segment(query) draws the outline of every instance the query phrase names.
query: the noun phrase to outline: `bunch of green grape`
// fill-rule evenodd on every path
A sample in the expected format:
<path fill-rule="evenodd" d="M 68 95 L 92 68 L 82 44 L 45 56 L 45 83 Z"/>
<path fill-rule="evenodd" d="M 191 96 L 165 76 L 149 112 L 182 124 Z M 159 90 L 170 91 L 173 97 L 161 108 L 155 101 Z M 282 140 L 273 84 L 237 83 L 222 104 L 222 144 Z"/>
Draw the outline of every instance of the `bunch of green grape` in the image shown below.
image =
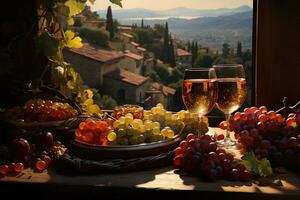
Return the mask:
<path fill-rule="evenodd" d="M 109 144 L 128 145 L 132 145 L 144 143 L 149 143 L 163 141 L 167 139 L 173 138 L 175 134 L 173 130 L 169 126 L 162 127 L 160 123 L 156 121 L 148 120 L 134 119 L 132 113 L 127 113 L 126 115 L 121 117 L 117 120 L 113 122 L 113 129 L 109 131 L 107 138 Z"/>
<path fill-rule="evenodd" d="M 182 110 L 176 113 L 173 113 L 165 110 L 162 104 L 159 103 L 154 107 L 149 110 L 144 111 L 144 119 L 150 120 L 158 122 L 164 126 L 168 126 L 172 128 L 175 132 L 179 132 L 185 125 L 185 127 L 184 131 L 191 132 L 195 134 L 204 134 L 209 131 L 208 130 L 208 118 L 206 117 L 201 117 L 196 113 L 192 113 L 188 111 L 184 110 Z"/>

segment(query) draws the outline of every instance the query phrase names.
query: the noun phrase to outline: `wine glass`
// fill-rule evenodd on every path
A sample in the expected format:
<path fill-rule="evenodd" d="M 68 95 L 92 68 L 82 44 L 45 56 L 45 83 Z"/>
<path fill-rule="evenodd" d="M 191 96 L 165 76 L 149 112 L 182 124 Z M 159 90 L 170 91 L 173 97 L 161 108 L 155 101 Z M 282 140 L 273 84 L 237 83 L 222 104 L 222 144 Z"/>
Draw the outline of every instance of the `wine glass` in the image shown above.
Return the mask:
<path fill-rule="evenodd" d="M 219 144 L 226 147 L 232 147 L 237 143 L 230 138 L 229 122 L 229 118 L 231 114 L 235 111 L 240 108 L 240 107 L 244 102 L 246 95 L 246 85 L 245 72 L 243 66 L 244 65 L 236 64 L 228 65 L 223 64 L 219 65 L 212 66 L 214 67 L 217 78 L 217 83 L 218 91 L 216 104 L 217 108 L 225 114 L 226 119 L 227 123 L 227 127 L 226 134 L 224 140 Z"/>
<path fill-rule="evenodd" d="M 186 108 L 192 113 L 197 113 L 200 118 L 210 112 L 214 106 L 216 102 L 217 98 L 217 89 L 216 74 L 214 68 L 193 68 L 191 69 L 186 69 L 184 75 L 184 79 L 182 83 L 182 98 Z"/>

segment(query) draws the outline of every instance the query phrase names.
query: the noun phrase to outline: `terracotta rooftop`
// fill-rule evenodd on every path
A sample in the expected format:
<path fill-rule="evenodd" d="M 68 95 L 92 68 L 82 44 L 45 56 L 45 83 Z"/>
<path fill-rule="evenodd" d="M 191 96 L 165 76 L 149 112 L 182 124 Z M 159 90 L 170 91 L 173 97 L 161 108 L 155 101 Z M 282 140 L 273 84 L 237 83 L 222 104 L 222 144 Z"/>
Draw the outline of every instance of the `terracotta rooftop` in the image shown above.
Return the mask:
<path fill-rule="evenodd" d="M 128 53 L 125 53 L 125 56 L 129 57 L 136 60 L 142 60 L 144 57 L 140 55 L 130 52 L 126 52 Z"/>
<path fill-rule="evenodd" d="M 136 47 L 137 47 L 141 44 L 135 42 L 131 42 L 132 45 Z"/>
<path fill-rule="evenodd" d="M 124 69 L 118 69 L 114 71 L 104 75 L 104 76 L 112 79 L 117 80 L 128 83 L 134 85 L 138 86 L 146 82 L 146 81 L 150 78 L 142 76 L 126 70 Z"/>
<path fill-rule="evenodd" d="M 176 55 L 179 56 L 190 56 L 193 55 L 189 52 L 188 52 L 185 50 L 179 48 L 177 49 L 176 50 Z"/>
<path fill-rule="evenodd" d="M 84 56 L 101 62 L 106 62 L 122 58 L 124 56 L 123 52 L 119 51 L 110 51 L 102 49 L 97 49 L 93 47 L 86 43 L 85 44 L 84 42 L 83 47 L 76 49 L 68 49 L 68 51 Z"/>
<path fill-rule="evenodd" d="M 134 38 L 133 36 L 127 33 L 123 33 L 125 32 L 122 33 L 120 34 L 126 37 L 131 38 L 131 39 Z"/>
<path fill-rule="evenodd" d="M 137 47 L 137 49 L 143 52 L 147 51 L 146 50 L 145 48 L 141 47 Z"/>
<path fill-rule="evenodd" d="M 170 87 L 166 86 L 162 84 L 160 84 L 156 82 L 152 83 L 152 89 L 159 90 L 161 90 L 164 94 L 165 95 L 170 94 L 174 95 L 176 91 L 176 90 Z"/>

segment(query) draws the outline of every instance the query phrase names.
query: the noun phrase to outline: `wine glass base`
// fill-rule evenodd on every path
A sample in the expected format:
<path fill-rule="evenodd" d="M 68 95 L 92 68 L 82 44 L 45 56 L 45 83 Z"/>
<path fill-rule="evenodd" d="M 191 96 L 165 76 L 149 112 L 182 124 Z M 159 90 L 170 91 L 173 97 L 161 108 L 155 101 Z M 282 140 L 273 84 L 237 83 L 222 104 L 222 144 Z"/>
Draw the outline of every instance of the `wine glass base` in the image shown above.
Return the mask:
<path fill-rule="evenodd" d="M 236 146 L 237 143 L 234 141 L 230 140 L 232 139 L 225 140 L 227 139 L 224 140 L 220 142 L 218 142 L 218 145 L 221 147 L 233 149 L 234 149 L 238 148 Z"/>

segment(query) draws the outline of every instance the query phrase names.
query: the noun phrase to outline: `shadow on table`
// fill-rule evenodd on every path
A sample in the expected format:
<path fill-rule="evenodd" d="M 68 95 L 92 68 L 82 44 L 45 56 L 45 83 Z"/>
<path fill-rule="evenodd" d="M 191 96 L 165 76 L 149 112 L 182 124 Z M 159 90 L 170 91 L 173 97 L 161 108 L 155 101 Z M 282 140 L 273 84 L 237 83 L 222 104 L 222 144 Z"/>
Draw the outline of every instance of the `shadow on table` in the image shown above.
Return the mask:
<path fill-rule="evenodd" d="M 185 173 L 179 170 L 174 171 L 178 174 L 182 180 L 184 185 L 193 186 L 193 190 L 201 192 L 204 199 L 207 193 L 211 198 L 215 197 L 218 198 L 222 197 L 222 200 L 227 199 L 233 200 L 234 199 L 264 199 L 299 199 L 300 185 L 299 173 L 295 173 L 291 172 L 284 174 L 276 174 L 272 177 L 268 179 L 269 184 L 266 186 L 259 186 L 257 179 L 249 182 L 233 182 L 225 180 L 219 180 L 212 182 L 210 182 L 200 177 L 196 177 Z M 282 182 L 282 185 L 278 184 Z"/>

